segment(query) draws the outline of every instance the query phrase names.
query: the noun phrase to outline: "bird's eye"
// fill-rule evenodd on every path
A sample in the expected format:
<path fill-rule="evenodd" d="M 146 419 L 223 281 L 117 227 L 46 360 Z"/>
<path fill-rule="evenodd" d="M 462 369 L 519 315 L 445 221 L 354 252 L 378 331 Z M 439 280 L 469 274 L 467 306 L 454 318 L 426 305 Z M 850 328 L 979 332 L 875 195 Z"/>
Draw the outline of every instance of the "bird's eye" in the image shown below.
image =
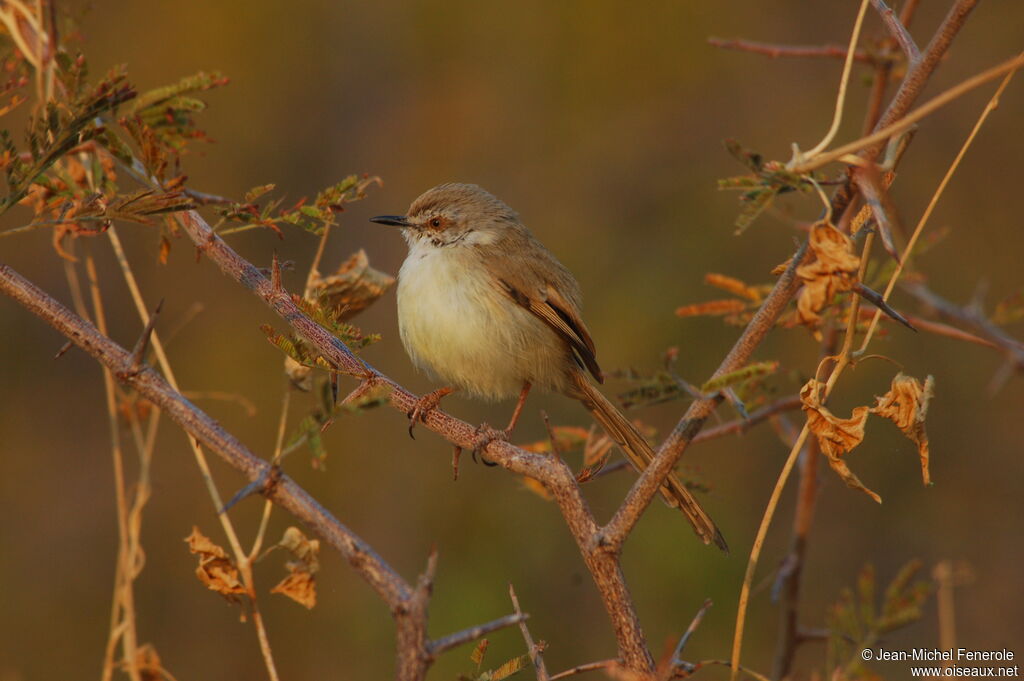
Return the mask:
<path fill-rule="evenodd" d="M 435 217 L 431 219 L 429 223 L 432 227 L 436 228 L 440 228 L 442 224 L 442 220 L 438 217 Z"/>

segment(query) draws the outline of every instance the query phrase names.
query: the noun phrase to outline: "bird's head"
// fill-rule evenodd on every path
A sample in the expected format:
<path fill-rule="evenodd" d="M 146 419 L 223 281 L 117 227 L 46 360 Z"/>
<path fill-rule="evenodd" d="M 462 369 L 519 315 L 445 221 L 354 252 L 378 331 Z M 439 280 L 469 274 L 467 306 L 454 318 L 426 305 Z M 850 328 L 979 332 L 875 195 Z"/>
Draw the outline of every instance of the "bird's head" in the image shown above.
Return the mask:
<path fill-rule="evenodd" d="M 400 227 L 409 245 L 428 244 L 438 247 L 445 247 L 463 243 L 468 244 L 492 241 L 504 230 L 518 225 L 518 215 L 506 204 L 479 186 L 471 184 L 449 183 L 432 188 L 413 201 L 406 215 L 384 215 L 370 218 L 375 223 Z"/>

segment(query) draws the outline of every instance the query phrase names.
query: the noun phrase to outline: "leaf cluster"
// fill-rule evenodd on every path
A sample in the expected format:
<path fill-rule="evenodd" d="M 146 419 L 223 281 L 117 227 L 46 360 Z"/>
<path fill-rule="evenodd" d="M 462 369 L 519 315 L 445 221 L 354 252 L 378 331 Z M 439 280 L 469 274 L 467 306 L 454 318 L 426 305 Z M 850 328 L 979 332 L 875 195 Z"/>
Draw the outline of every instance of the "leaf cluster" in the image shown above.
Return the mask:
<path fill-rule="evenodd" d="M 274 184 L 260 185 L 249 190 L 245 195 L 243 202 L 231 202 L 216 209 L 220 219 L 213 229 L 222 235 L 231 234 L 258 228 L 269 228 L 283 238 L 282 225 L 291 225 L 320 236 L 329 227 L 335 224 L 337 214 L 344 211 L 346 205 L 364 198 L 368 187 L 380 183 L 379 177 L 364 175 L 350 175 L 319 192 L 312 201 L 304 196 L 290 206 L 284 207 L 285 199 L 281 197 L 271 199 L 267 195 L 277 188 Z"/>
<path fill-rule="evenodd" d="M 27 127 L 24 151 L 20 151 L 8 130 L 0 131 L 0 162 L 7 186 L 7 195 L 0 199 L 0 213 L 5 212 L 28 194 L 33 183 L 41 180 L 40 176 L 52 167 L 54 163 L 76 148 L 91 140 L 98 139 L 105 126 L 102 116 L 116 112 L 119 106 L 134 98 L 137 94 L 133 86 L 129 84 L 123 71 L 114 70 L 92 87 L 80 87 L 81 91 L 62 99 L 50 100 L 31 116 Z M 68 63 L 73 75 L 76 70 L 85 68 L 82 58 Z"/>
<path fill-rule="evenodd" d="M 750 174 L 720 179 L 717 186 L 721 190 L 733 190 L 740 191 L 741 211 L 735 220 L 736 234 L 742 233 L 771 205 L 777 196 L 788 192 L 813 190 L 815 182 L 814 173 L 802 174 L 788 169 L 785 163 L 774 161 L 765 161 L 762 155 L 744 147 L 735 139 L 728 139 L 723 142 L 728 152 L 751 171 Z"/>

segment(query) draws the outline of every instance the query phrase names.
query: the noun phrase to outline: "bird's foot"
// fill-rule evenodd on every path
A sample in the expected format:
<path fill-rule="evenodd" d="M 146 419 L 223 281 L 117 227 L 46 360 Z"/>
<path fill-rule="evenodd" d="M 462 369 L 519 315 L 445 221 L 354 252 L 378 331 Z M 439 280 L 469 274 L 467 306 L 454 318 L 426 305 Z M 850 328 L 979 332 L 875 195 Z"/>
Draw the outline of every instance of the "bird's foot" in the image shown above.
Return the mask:
<path fill-rule="evenodd" d="M 509 441 L 510 429 L 499 430 L 492 427 L 485 422 L 476 428 L 474 436 L 472 454 L 474 461 L 477 461 L 477 454 L 481 452 L 487 445 L 496 440 L 505 441 Z M 495 466 L 497 463 L 486 460 L 481 453 L 480 462 L 488 466 Z"/>
<path fill-rule="evenodd" d="M 443 398 L 456 390 L 454 387 L 444 387 L 421 396 L 416 402 L 411 410 L 407 414 L 409 421 L 408 431 L 411 438 L 415 439 L 413 432 L 415 425 L 420 421 L 425 422 L 426 418 L 430 411 L 436 409 Z"/>

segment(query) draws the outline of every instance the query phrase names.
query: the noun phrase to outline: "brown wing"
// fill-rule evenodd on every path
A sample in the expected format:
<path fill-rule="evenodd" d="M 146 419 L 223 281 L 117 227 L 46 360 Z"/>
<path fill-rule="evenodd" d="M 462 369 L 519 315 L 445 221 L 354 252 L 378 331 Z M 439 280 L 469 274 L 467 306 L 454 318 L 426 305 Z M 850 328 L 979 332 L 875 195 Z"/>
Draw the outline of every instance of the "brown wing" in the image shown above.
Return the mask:
<path fill-rule="evenodd" d="M 521 224 L 507 224 L 499 238 L 477 252 L 487 269 L 495 275 L 494 283 L 515 301 L 545 323 L 569 345 L 581 367 L 586 367 L 598 382 L 603 383 L 603 374 L 597 362 L 594 343 L 579 313 L 581 295 L 578 283 L 570 272 Z"/>
<path fill-rule="evenodd" d="M 568 343 L 582 363 L 599 383 L 603 383 L 603 374 L 596 360 L 594 343 L 586 327 L 575 308 L 549 283 L 543 292 L 547 296 L 543 301 L 537 296 L 532 296 L 503 278 L 500 282 L 510 297 L 543 321 Z"/>
<path fill-rule="evenodd" d="M 570 273 L 538 243 L 534 241 L 531 245 L 535 247 L 533 255 L 539 260 L 545 260 L 548 267 L 538 268 L 535 261 L 525 258 L 519 261 L 519 268 L 504 268 L 504 276 L 497 279 L 498 283 L 512 299 L 544 322 L 569 344 L 581 364 L 586 367 L 599 383 L 603 383 L 603 374 L 597 362 L 594 343 L 578 311 L 578 285 Z M 567 291 L 567 296 L 559 292 L 559 285 Z M 553 283 L 547 279 L 557 279 Z"/>

